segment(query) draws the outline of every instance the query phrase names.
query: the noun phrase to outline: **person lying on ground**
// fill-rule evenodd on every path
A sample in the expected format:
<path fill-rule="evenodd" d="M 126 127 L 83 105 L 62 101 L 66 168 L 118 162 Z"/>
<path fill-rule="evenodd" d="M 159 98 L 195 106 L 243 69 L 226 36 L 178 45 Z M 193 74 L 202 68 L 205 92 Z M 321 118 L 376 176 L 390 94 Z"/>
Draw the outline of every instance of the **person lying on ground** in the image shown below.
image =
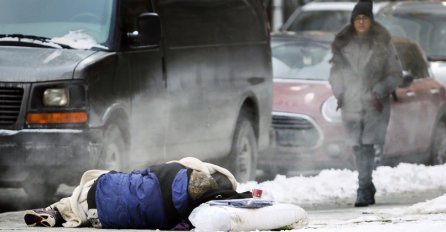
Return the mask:
<path fill-rule="evenodd" d="M 129 173 L 100 170 L 88 170 L 82 176 L 79 184 L 74 190 L 71 196 L 63 199 L 45 208 L 26 210 L 24 217 L 25 223 L 29 226 L 62 227 L 77 227 L 92 226 L 96 228 L 125 229 L 163 229 L 167 230 L 182 227 L 187 230 L 192 226 L 187 219 L 192 210 L 201 203 L 211 199 L 204 194 L 226 190 L 235 192 L 238 183 L 232 174 L 226 169 L 213 164 L 204 162 L 192 157 L 182 159 L 152 166 L 142 170 L 135 170 Z"/>

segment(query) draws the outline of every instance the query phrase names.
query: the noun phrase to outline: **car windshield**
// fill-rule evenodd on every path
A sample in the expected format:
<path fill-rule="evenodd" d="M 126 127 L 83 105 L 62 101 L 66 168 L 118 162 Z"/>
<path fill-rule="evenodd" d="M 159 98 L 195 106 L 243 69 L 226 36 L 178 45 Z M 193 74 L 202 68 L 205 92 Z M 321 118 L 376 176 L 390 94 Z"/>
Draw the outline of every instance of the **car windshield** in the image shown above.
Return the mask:
<path fill-rule="evenodd" d="M 0 33 L 4 41 L 6 37 L 13 38 L 19 35 L 23 38 L 31 38 L 32 36 L 42 38 L 48 38 L 62 44 L 66 44 L 73 48 L 90 48 L 96 45 L 101 45 L 105 46 L 108 39 L 112 17 L 113 0 L 0 0 Z M 79 46 L 81 41 L 83 46 Z"/>
<path fill-rule="evenodd" d="M 301 42 L 284 42 L 274 43 L 272 44 L 273 64 L 273 75 L 275 79 L 290 79 L 313 80 L 328 80 L 330 67 L 331 67 L 329 61 L 331 57 L 331 51 L 329 45 L 313 42 L 315 43 Z"/>
<path fill-rule="evenodd" d="M 288 27 L 283 29 L 290 31 L 321 31 L 336 32 L 338 31 L 349 22 L 350 18 L 350 11 L 345 10 L 345 11 L 339 10 L 341 11 L 332 11 L 328 10 L 326 11 L 301 11 L 298 15 Z"/>
<path fill-rule="evenodd" d="M 424 51 L 427 56 L 431 59 L 442 58 L 446 58 L 446 15 L 423 14 L 412 13 L 414 14 L 401 14 L 393 16 L 380 16 L 376 19 L 383 24 L 393 35 L 404 37 L 417 41 Z"/>

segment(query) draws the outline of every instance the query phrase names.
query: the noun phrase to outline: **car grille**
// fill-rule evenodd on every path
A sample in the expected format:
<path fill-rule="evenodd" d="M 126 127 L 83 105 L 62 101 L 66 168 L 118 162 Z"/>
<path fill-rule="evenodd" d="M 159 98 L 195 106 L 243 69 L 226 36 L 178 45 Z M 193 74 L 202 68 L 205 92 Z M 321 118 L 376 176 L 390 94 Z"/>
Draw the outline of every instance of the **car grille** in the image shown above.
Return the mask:
<path fill-rule="evenodd" d="M 281 146 L 294 147 L 313 147 L 317 145 L 320 138 L 320 134 L 314 124 L 308 119 L 304 117 L 296 115 L 273 115 L 272 122 L 276 137 L 276 141 L 277 145 Z"/>
<path fill-rule="evenodd" d="M 17 121 L 20 111 L 23 95 L 23 88 L 4 87 L 0 87 L 0 126 L 9 126 L 13 124 Z"/>

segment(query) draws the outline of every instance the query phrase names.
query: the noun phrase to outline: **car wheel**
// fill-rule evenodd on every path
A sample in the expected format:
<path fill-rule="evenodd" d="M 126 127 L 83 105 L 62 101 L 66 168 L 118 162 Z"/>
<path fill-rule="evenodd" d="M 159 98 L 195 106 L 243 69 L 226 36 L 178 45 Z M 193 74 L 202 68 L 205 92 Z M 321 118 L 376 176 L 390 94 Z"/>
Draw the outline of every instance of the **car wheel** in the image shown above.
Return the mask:
<path fill-rule="evenodd" d="M 104 147 L 103 154 L 99 161 L 99 167 L 106 170 L 124 171 L 127 168 L 125 159 L 126 149 L 126 144 L 124 139 L 123 134 L 118 125 L 114 124 L 109 124 L 106 128 L 104 134 Z"/>
<path fill-rule="evenodd" d="M 432 159 L 431 163 L 434 165 L 444 164 L 446 161 L 446 119 L 444 116 L 436 125 L 434 134 L 433 139 L 433 143 L 431 149 L 431 159 Z"/>
<path fill-rule="evenodd" d="M 258 154 L 256 138 L 252 124 L 247 118 L 243 117 L 239 119 L 237 124 L 233 140 L 232 150 L 229 156 L 229 169 L 234 175 L 239 182 L 246 182 L 254 179 L 256 170 L 257 158 L 257 154 Z"/>

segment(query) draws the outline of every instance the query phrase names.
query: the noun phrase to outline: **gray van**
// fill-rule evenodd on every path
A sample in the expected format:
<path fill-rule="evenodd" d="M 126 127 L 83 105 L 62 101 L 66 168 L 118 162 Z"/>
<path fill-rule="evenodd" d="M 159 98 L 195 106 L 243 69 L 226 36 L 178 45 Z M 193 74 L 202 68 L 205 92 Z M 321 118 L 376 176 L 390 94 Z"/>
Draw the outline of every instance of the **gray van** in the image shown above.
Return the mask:
<path fill-rule="evenodd" d="M 95 168 L 127 171 L 155 163 L 191 156 L 207 161 L 216 162 L 230 169 L 241 182 L 254 178 L 258 151 L 267 147 L 271 116 L 272 83 L 271 56 L 268 25 L 265 12 L 260 0 L 1 0 L 0 17 L 0 187 L 24 187 L 25 191 L 39 198 L 52 195 L 60 183 L 75 184 L 84 170 Z"/>

